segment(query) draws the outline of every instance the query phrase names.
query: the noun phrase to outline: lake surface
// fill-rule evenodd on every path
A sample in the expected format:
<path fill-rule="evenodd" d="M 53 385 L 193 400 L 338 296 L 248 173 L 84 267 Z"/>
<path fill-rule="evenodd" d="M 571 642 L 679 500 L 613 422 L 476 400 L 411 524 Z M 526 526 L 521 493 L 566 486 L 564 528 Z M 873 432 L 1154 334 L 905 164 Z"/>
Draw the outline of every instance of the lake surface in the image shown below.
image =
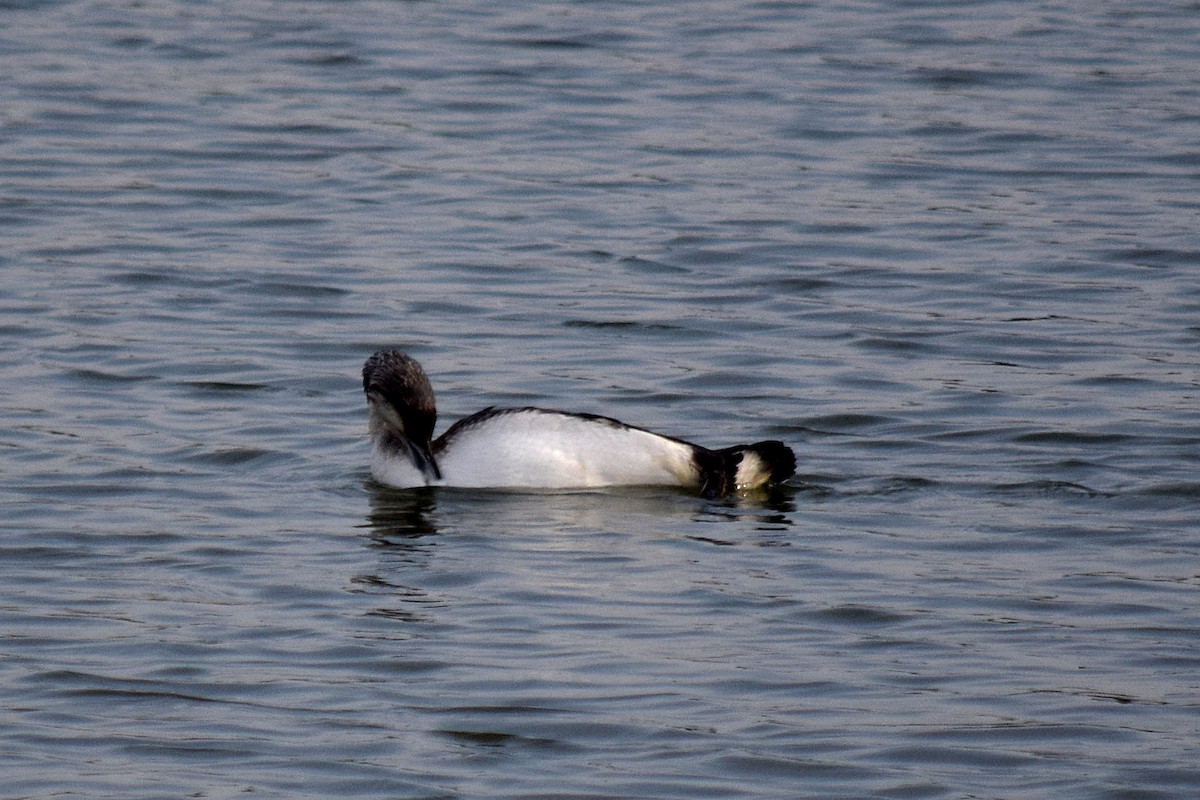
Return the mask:
<path fill-rule="evenodd" d="M 1200 791 L 1200 10 L 1196 3 L 986 2 L 715 3 L 17 2 L 0 8 L 0 798 L 216 798 L 1195 798 Z M 360 365 L 380 346 L 403 346 L 424 363 L 439 394 L 441 426 L 487 405 L 534 404 L 599 413 L 712 446 L 777 437 L 797 450 L 800 473 L 775 493 L 718 502 L 656 488 L 589 493 L 393 492 L 370 481 Z"/>

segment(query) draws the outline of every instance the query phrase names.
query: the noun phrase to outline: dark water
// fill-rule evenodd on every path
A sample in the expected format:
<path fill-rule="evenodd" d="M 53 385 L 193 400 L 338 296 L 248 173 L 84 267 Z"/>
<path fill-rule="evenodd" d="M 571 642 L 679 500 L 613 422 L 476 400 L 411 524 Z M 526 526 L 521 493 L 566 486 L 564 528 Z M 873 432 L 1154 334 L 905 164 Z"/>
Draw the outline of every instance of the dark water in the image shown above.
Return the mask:
<path fill-rule="evenodd" d="M 582 798 L 1195 798 L 1200 792 L 1200 14 L 1196 3 L 525 3 L 31 2 L 0 3 L 0 757 L 3 797 Z M 666 491 L 548 494 L 383 491 L 368 481 L 359 364 L 382 345 L 406 345 L 432 373 L 445 423 L 488 404 L 535 403 L 607 414 L 714 446 L 775 436 L 797 448 L 801 474 L 775 495 L 721 504 Z"/>

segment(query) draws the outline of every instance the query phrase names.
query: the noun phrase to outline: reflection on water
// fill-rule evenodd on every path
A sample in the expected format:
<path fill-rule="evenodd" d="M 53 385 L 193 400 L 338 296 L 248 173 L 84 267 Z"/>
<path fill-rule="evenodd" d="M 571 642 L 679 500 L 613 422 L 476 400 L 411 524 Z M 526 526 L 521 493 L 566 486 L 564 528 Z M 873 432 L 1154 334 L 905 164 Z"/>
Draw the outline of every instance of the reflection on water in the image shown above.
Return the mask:
<path fill-rule="evenodd" d="M 477 580 L 479 576 L 448 578 L 458 567 L 438 560 L 457 548 L 443 540 L 457 536 L 485 549 L 490 546 L 484 536 L 506 539 L 531 552 L 556 552 L 560 554 L 600 554 L 602 558 L 623 559 L 665 536 L 717 546 L 752 545 L 767 547 L 787 547 L 795 510 L 794 491 L 786 486 L 711 501 L 678 490 L 649 487 L 625 487 L 596 491 L 489 491 L 428 488 L 396 490 L 368 480 L 370 508 L 366 525 L 368 544 L 379 560 L 379 570 L 351 579 L 360 591 L 387 597 L 389 605 L 370 612 L 412 622 L 429 621 L 427 610 L 430 604 L 448 605 L 431 599 L 428 586 Z"/>
<path fill-rule="evenodd" d="M 437 490 L 432 488 L 419 488 L 400 491 L 381 486 L 372 480 L 366 483 L 370 501 L 370 512 L 366 527 L 370 529 L 373 542 L 380 546 L 403 548 L 416 545 L 415 540 L 437 533 L 433 513 L 436 508 Z"/>
<path fill-rule="evenodd" d="M 419 546 L 421 538 L 439 533 L 441 528 L 453 526 L 459 516 L 481 514 L 498 532 L 529 525 L 562 533 L 625 528 L 634 518 L 691 520 L 698 523 L 729 521 L 752 522 L 756 531 L 785 531 L 794 524 L 791 516 L 796 510 L 795 489 L 785 485 L 733 495 L 717 500 L 703 499 L 673 488 L 645 487 L 615 487 L 603 490 L 551 491 L 466 490 L 440 487 L 394 489 L 369 480 L 365 483 L 371 501 L 366 526 L 375 545 L 402 548 Z"/>

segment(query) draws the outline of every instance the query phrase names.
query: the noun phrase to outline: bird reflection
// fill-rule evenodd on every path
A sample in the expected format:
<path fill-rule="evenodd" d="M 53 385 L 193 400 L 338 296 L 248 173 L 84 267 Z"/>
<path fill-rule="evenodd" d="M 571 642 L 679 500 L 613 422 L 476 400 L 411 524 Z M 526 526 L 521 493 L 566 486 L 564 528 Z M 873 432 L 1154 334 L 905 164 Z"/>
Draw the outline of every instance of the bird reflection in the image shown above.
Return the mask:
<path fill-rule="evenodd" d="M 796 490 L 785 486 L 776 486 L 764 491 L 734 497 L 706 504 L 694 518 L 696 522 L 723 523 L 752 520 L 754 531 L 762 532 L 764 536 L 755 538 L 754 543 L 765 546 L 787 546 L 791 542 L 781 534 L 791 529 L 795 523 L 792 516 L 796 509 L 794 498 Z M 716 535 L 719 531 L 731 530 L 722 525 L 700 533 L 691 534 L 686 538 L 716 545 L 727 546 L 747 543 L 743 535 L 729 537 Z"/>
<path fill-rule="evenodd" d="M 419 489 L 400 491 L 385 488 L 372 482 L 369 486 L 371 508 L 366 525 L 371 531 L 371 537 L 376 545 L 402 548 L 416 546 L 417 540 L 436 534 L 437 530 L 433 515 L 436 505 L 435 489 Z"/>
<path fill-rule="evenodd" d="M 436 499 L 433 490 L 394 491 L 368 481 L 370 511 L 363 527 L 367 530 L 367 546 L 379 549 L 378 571 L 354 576 L 350 580 L 354 592 L 378 598 L 383 604 L 365 612 L 366 616 L 385 619 L 406 624 L 432 621 L 427 611 L 441 603 L 416 580 L 425 574 L 438 532 L 435 522 Z"/>
<path fill-rule="evenodd" d="M 617 490 L 577 492 L 498 492 L 494 491 L 448 492 L 434 487 L 396 490 L 369 481 L 371 509 L 366 524 L 373 545 L 397 551 L 426 550 L 430 544 L 429 538 L 439 533 L 439 519 L 448 514 L 462 522 L 465 516 L 477 521 L 480 529 L 504 529 L 507 523 L 524 530 L 539 523 L 559 531 L 585 529 L 612 530 L 636 515 L 666 518 L 689 517 L 698 522 L 753 522 L 757 531 L 783 531 L 793 527 L 796 488 L 782 485 L 714 500 L 702 500 L 688 494 L 661 489 L 632 488 Z M 439 501 L 447 506 L 438 514 Z"/>
<path fill-rule="evenodd" d="M 785 487 L 705 501 L 689 493 L 647 488 L 578 492 L 518 492 L 449 490 L 442 488 L 393 489 L 368 481 L 370 511 L 362 527 L 367 531 L 365 545 L 377 551 L 376 568 L 350 579 L 355 591 L 378 599 L 368 616 L 406 624 L 434 622 L 438 610 L 453 602 L 440 587 L 448 569 L 460 580 L 461 560 L 436 558 L 444 547 L 456 552 L 510 532 L 525 538 L 543 533 L 556 549 L 578 550 L 581 556 L 611 547 L 613 536 L 674 534 L 712 546 L 790 546 L 794 521 L 796 488 Z M 386 635 L 413 635 L 390 629 Z M 485 537 L 462 536 L 458 533 L 473 533 Z"/>

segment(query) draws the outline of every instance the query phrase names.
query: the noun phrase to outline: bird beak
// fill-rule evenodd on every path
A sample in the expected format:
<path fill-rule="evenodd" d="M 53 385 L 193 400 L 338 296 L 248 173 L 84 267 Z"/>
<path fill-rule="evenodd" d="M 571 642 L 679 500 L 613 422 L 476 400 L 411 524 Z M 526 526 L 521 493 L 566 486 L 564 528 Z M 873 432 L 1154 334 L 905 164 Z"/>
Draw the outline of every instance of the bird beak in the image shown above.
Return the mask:
<path fill-rule="evenodd" d="M 414 463 L 426 477 L 435 480 L 440 480 L 442 476 L 439 468 L 433 457 L 428 443 L 420 443 L 407 439 L 408 449 Z"/>

